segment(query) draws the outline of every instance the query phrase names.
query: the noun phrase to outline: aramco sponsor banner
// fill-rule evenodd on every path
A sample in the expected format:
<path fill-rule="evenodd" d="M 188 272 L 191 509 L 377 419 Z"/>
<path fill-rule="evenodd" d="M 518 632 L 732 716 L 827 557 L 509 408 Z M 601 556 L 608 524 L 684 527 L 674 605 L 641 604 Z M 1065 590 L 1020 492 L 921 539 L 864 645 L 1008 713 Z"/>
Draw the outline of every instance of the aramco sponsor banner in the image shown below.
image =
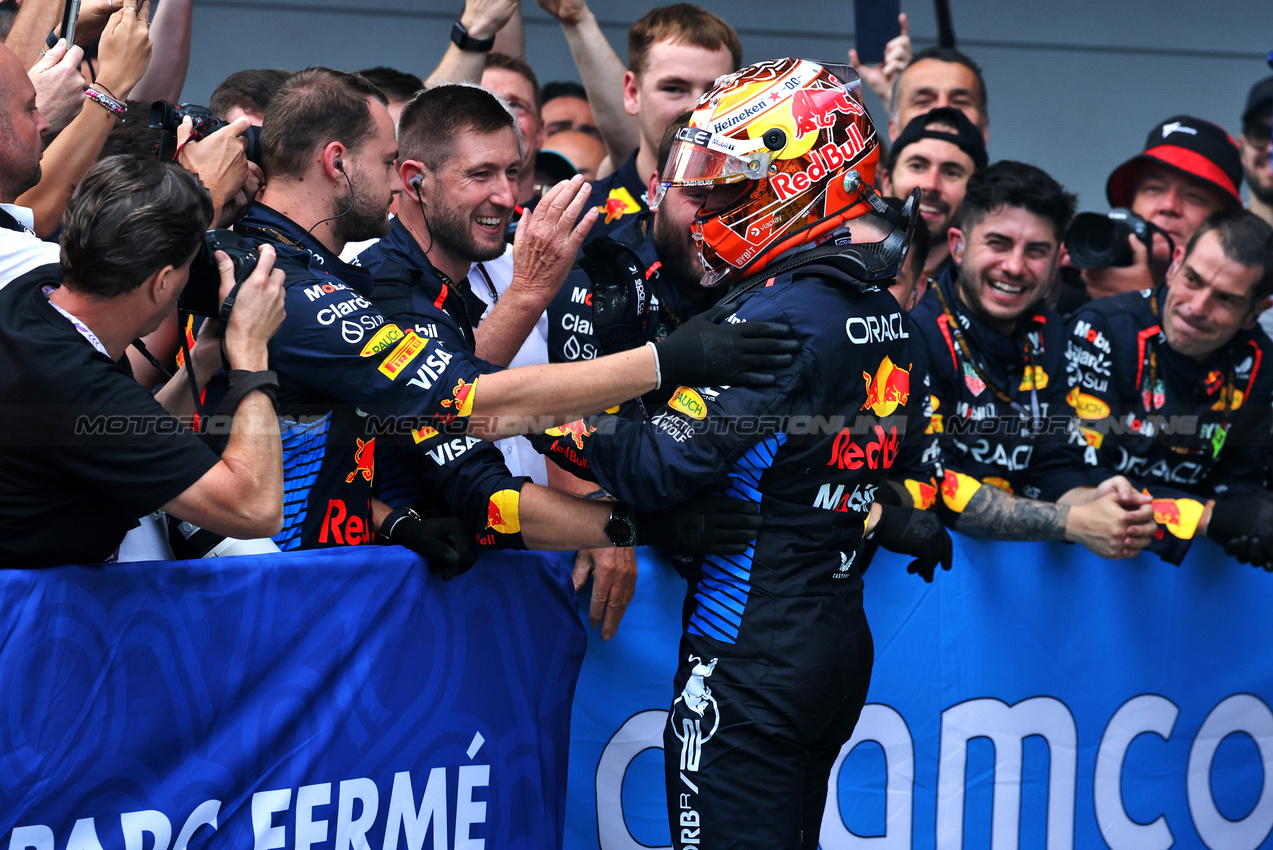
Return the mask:
<path fill-rule="evenodd" d="M 486 554 L 473 570 L 448 583 L 430 575 L 418 557 L 399 547 L 358 547 L 205 561 L 0 572 L 0 848 L 28 850 L 182 850 L 186 848 L 399 848 L 558 848 L 562 840 L 570 707 L 585 641 L 570 582 L 568 555 Z"/>
<path fill-rule="evenodd" d="M 1273 673 L 1273 575 L 1229 560 L 1211 541 L 1199 541 L 1179 568 L 1147 555 L 1119 563 L 1101 560 L 1075 545 L 986 543 L 955 535 L 955 567 L 928 585 L 905 571 L 906 560 L 882 551 L 866 575 L 866 605 L 877 653 L 868 704 L 832 775 L 821 839 L 823 850 L 932 850 L 1044 848 L 1143 850 L 1178 847 L 1236 850 L 1273 846 Z M 565 847 L 634 850 L 670 845 L 663 792 L 662 731 L 670 702 L 684 583 L 666 562 L 642 550 L 637 593 L 614 640 L 590 640 L 574 707 Z"/>

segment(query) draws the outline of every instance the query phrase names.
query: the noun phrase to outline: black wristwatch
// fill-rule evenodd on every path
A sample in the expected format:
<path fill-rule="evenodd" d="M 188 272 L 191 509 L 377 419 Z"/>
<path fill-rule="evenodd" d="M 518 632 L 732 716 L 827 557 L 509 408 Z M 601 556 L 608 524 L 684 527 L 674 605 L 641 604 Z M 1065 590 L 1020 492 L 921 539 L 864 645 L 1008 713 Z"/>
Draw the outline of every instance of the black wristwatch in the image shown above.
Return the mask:
<path fill-rule="evenodd" d="M 415 521 L 422 521 L 421 516 L 413 509 L 405 506 L 394 509 L 385 519 L 382 523 L 380 529 L 380 535 L 387 541 L 391 540 L 393 531 L 400 521 L 407 519 Z"/>
<path fill-rule="evenodd" d="M 461 51 L 478 52 L 490 52 L 495 44 L 495 36 L 484 39 L 478 39 L 470 36 L 466 28 L 457 20 L 453 25 L 451 33 L 451 40 Z"/>
<path fill-rule="evenodd" d="M 616 547 L 630 547 L 634 545 L 636 538 L 636 526 L 635 513 L 629 505 L 615 501 L 610 517 L 605 526 L 605 533 L 612 544 Z"/>

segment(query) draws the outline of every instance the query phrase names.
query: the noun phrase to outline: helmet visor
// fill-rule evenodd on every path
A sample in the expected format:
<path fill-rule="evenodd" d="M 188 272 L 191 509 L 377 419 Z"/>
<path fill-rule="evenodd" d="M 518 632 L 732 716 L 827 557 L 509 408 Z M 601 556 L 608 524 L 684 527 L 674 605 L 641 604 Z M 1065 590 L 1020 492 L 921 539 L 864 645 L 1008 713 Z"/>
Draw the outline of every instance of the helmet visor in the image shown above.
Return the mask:
<path fill-rule="evenodd" d="M 663 172 L 662 183 L 668 186 L 708 185 L 745 179 L 759 179 L 765 175 L 772 152 L 763 148 L 763 143 L 752 146 L 741 144 L 698 128 L 684 127 L 678 131 Z"/>

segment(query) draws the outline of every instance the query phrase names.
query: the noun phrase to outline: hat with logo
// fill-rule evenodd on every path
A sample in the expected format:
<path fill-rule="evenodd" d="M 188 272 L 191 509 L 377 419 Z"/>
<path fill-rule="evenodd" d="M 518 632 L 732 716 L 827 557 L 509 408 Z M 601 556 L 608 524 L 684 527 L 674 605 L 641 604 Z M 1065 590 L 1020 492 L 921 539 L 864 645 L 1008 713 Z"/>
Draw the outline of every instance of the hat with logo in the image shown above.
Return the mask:
<path fill-rule="evenodd" d="M 961 110 L 950 107 L 939 107 L 912 119 L 895 141 L 891 153 L 890 165 L 894 165 L 905 147 L 921 139 L 929 138 L 948 142 L 955 145 L 972 159 L 976 170 L 982 170 L 988 165 L 988 157 L 982 133 Z M 935 124 L 953 126 L 956 132 L 930 127 Z"/>
<path fill-rule="evenodd" d="M 1111 175 L 1107 183 L 1107 198 L 1113 207 L 1130 207 L 1133 197 L 1133 179 L 1140 162 L 1155 162 L 1173 168 L 1214 187 L 1235 204 L 1241 205 L 1239 189 L 1243 173 L 1238 147 L 1233 138 L 1219 126 L 1197 118 L 1182 115 L 1170 118 L 1156 126 L 1148 135 L 1143 152 L 1120 165 Z"/>
<path fill-rule="evenodd" d="M 1257 112 L 1273 104 L 1273 75 L 1260 81 L 1253 85 L 1248 94 L 1245 108 L 1242 117 L 1244 123 L 1249 122 Z"/>

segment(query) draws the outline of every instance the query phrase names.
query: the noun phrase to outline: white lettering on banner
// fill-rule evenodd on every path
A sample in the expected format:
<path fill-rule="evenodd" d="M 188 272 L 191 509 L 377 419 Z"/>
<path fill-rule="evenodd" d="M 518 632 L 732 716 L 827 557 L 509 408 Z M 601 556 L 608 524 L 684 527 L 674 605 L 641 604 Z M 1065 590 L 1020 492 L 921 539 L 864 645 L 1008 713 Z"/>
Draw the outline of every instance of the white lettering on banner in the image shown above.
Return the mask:
<path fill-rule="evenodd" d="M 995 698 L 969 699 L 942 712 L 937 794 L 937 849 L 965 847 L 964 819 L 968 741 L 978 737 L 991 739 L 995 754 L 991 849 L 1019 847 L 1024 738 L 1041 736 L 1048 746 L 1047 815 L 1047 850 L 1074 850 L 1077 773 L 1077 730 L 1071 710 L 1054 697 L 1034 697 L 1011 706 Z M 1207 716 L 1192 741 L 1185 780 L 1194 827 L 1207 846 L 1256 850 L 1273 830 L 1273 711 L 1257 696 L 1236 693 L 1222 700 Z M 873 703 L 865 705 L 852 739 L 843 746 L 831 771 L 820 843 L 823 850 L 901 850 L 912 847 L 916 752 L 910 724 L 891 706 Z M 1164 815 L 1147 824 L 1135 823 L 1125 809 L 1122 793 L 1123 767 L 1132 741 L 1146 733 L 1168 740 L 1180 710 L 1166 697 L 1147 693 L 1128 700 L 1111 717 L 1101 738 L 1094 771 L 1093 799 L 1098 829 L 1111 850 L 1164 850 L 1176 841 Z M 646 850 L 626 826 L 623 805 L 623 780 L 635 758 L 650 749 L 661 749 L 669 713 L 655 708 L 632 715 L 613 734 L 597 762 L 595 793 L 600 850 Z M 1258 803 L 1240 820 L 1228 820 L 1217 807 L 1210 781 L 1213 760 L 1221 742 L 1233 733 L 1247 735 L 1257 746 L 1264 778 Z M 849 829 L 837 804 L 844 762 L 857 746 L 871 741 L 885 751 L 886 777 L 844 776 L 854 788 L 886 786 L 886 834 L 861 837 Z"/>
<path fill-rule="evenodd" d="M 597 824 L 600 850 L 647 850 L 647 846 L 632 836 L 624 819 L 622 790 L 624 778 L 631 763 L 642 753 L 650 749 L 663 749 L 663 731 L 667 724 L 668 714 L 667 710 L 657 709 L 639 712 L 628 718 L 608 741 L 598 762 L 596 773 Z"/>
<path fill-rule="evenodd" d="M 914 744 L 904 718 L 893 708 L 880 704 L 867 704 L 863 709 L 852 738 L 843 746 L 831 770 L 828 793 L 828 804 L 825 809 L 820 834 L 820 843 L 823 848 L 868 846 L 873 850 L 908 850 L 912 847 L 915 765 Z M 850 831 L 841 816 L 838 805 L 838 779 L 845 760 L 858 745 L 873 742 L 884 750 L 887 773 L 885 821 L 889 828 L 884 836 L 861 837 Z"/>
<path fill-rule="evenodd" d="M 1187 792 L 1189 809 L 1199 836 L 1209 848 L 1255 848 L 1261 845 L 1273 829 L 1273 713 L 1263 701 L 1251 694 L 1234 694 L 1221 702 L 1207 715 L 1191 745 L 1187 773 Z M 1230 820 L 1219 810 L 1214 801 L 1211 783 L 1212 762 L 1221 743 L 1227 736 L 1237 733 L 1245 734 L 1253 740 L 1258 750 L 1263 774 L 1262 790 L 1254 808 L 1241 820 Z"/>
<path fill-rule="evenodd" d="M 487 789 L 490 784 L 490 765 L 476 763 L 431 767 L 421 796 L 417 799 L 410 771 L 396 772 L 383 818 L 381 814 L 381 793 L 373 779 L 364 777 L 343 780 L 336 784 L 336 801 L 332 800 L 333 782 L 313 783 L 301 787 L 264 790 L 253 794 L 244 814 L 250 815 L 254 850 L 282 848 L 308 850 L 331 845 L 333 834 L 331 818 L 334 803 L 334 847 L 370 850 L 368 834 L 378 823 L 385 830 L 383 848 L 395 850 L 403 843 L 412 850 L 486 850 L 486 839 L 473 836 L 474 826 L 487 823 Z M 51 826 L 36 824 L 15 827 L 9 835 L 8 850 L 104 850 L 98 837 L 100 816 L 76 819 L 65 844 L 56 841 Z M 125 850 L 168 850 L 173 823 L 162 811 L 146 810 L 119 815 Z M 186 850 L 195 834 L 205 826 L 217 831 L 221 801 L 207 800 L 194 809 L 185 822 L 170 850 Z M 470 761 L 478 754 L 485 739 L 477 732 L 467 752 Z M 200 834 L 201 847 L 210 836 Z M 666 712 L 658 712 L 661 721 L 666 721 Z M 431 831 L 431 844 L 424 844 Z"/>
<path fill-rule="evenodd" d="M 1127 752 L 1135 738 L 1142 734 L 1156 734 L 1165 741 L 1169 739 L 1179 713 L 1179 708 L 1164 697 L 1150 694 L 1138 696 L 1121 705 L 1107 724 L 1098 749 L 1094 774 L 1094 805 L 1097 824 L 1103 838 L 1112 850 L 1166 850 L 1174 845 L 1175 838 L 1163 815 L 1146 824 L 1137 823 L 1126 814 L 1122 793 L 1122 768 Z"/>
<path fill-rule="evenodd" d="M 988 737 L 994 744 L 995 762 L 991 845 L 996 848 L 1014 848 L 1018 843 L 1020 820 L 1023 738 L 1040 735 L 1047 743 L 1049 751 L 1048 808 L 1046 822 L 1047 847 L 1051 850 L 1073 847 L 1077 762 L 1077 729 L 1073 715 L 1065 704 L 1051 697 L 1033 697 L 1011 706 L 994 698 L 969 700 L 942 711 L 937 791 L 936 850 L 957 850 L 964 846 L 964 820 L 968 742 L 974 738 Z"/>

